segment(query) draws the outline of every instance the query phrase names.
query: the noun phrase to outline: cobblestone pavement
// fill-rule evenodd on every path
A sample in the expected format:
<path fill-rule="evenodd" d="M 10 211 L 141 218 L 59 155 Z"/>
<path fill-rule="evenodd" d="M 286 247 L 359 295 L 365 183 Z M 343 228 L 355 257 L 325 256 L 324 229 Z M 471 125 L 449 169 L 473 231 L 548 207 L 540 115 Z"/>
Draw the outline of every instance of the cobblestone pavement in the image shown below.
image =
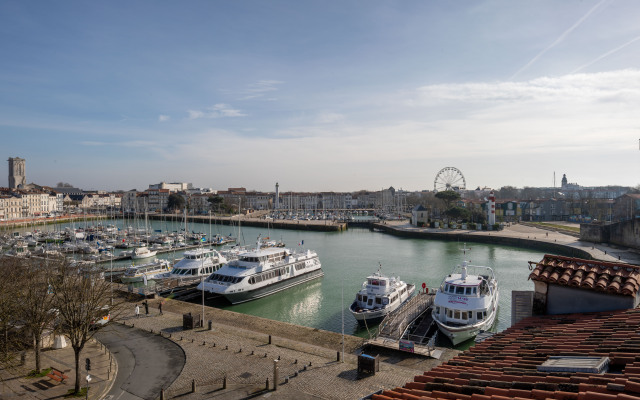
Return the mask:
<path fill-rule="evenodd" d="M 61 383 L 55 381 L 47 377 L 37 378 L 26 378 L 27 374 L 35 368 L 33 351 L 27 351 L 24 363 L 13 367 L 0 369 L 0 399 L 49 399 L 64 398 L 68 391 L 74 389 L 75 379 L 75 358 L 71 346 L 60 349 L 52 350 L 46 350 L 41 353 L 41 364 L 43 369 L 54 367 L 69 377 Z M 113 376 L 117 373 L 117 365 L 111 361 L 111 357 L 107 349 L 98 342 L 92 340 L 87 343 L 80 355 L 81 367 L 81 385 L 86 386 L 86 373 L 84 369 L 85 358 L 90 358 L 91 362 L 89 399 L 97 400 L 103 398 L 110 388 Z"/>
<path fill-rule="evenodd" d="M 380 371 L 372 376 L 357 378 L 357 355 L 345 353 L 344 362 L 338 361 L 338 351 L 280 336 L 271 336 L 240 328 L 213 323 L 213 330 L 204 329 L 182 330 L 182 313 L 166 312 L 161 316 L 156 312 L 138 319 L 129 314 L 122 319 L 125 325 L 158 333 L 180 345 L 186 354 L 186 364 L 180 376 L 165 392 L 166 398 L 180 397 L 188 399 L 211 398 L 244 398 L 248 395 L 290 399 L 318 398 L 325 399 L 359 399 L 383 388 L 400 386 L 443 361 L 407 354 L 403 359 L 407 366 L 400 366 L 385 362 L 380 362 Z M 265 391 L 268 379 L 269 389 L 273 388 L 274 364 L 278 366 L 278 391 Z M 182 309 L 192 307 L 193 314 L 201 309 L 199 305 L 183 305 Z M 248 327 L 254 317 L 242 316 Z M 196 393 L 190 394 L 194 382 L 197 389 Z M 226 376 L 227 389 L 221 390 Z M 399 361 L 393 356 L 388 356 L 391 362 Z"/>

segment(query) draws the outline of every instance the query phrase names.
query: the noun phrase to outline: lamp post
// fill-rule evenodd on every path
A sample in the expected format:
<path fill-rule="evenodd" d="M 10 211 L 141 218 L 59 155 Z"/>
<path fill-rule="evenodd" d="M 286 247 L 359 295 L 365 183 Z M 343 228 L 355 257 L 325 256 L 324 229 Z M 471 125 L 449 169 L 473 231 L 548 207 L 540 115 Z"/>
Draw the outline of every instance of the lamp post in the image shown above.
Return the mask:
<path fill-rule="evenodd" d="M 87 384 L 86 389 L 86 399 L 88 400 L 89 384 L 91 380 L 91 376 L 88 374 L 87 373 L 86 380 Z"/>

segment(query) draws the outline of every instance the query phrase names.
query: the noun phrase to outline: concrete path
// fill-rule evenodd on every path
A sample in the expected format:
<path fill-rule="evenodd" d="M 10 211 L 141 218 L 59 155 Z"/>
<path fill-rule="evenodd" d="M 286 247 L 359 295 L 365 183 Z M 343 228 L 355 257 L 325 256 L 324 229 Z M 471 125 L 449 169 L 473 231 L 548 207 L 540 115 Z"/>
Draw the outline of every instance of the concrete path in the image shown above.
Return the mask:
<path fill-rule="evenodd" d="M 160 396 L 161 390 L 170 386 L 180 374 L 185 364 L 185 355 L 181 348 L 172 341 L 140 330 L 118 324 L 112 324 L 99 332 L 96 336 L 111 352 L 118 362 L 118 373 L 114 383 L 104 400 L 128 400 L 153 399 Z"/>

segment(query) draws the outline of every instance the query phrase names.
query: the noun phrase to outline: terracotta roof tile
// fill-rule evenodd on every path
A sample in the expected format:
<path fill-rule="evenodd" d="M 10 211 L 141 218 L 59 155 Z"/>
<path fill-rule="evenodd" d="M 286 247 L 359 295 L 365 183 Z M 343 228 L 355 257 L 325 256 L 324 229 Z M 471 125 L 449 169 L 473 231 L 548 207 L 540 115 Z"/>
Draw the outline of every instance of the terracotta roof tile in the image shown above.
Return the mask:
<path fill-rule="evenodd" d="M 475 346 L 444 364 L 415 377 L 414 382 L 407 383 L 403 389 L 421 391 L 417 393 L 405 392 L 395 388 L 392 392 L 429 398 L 476 400 L 491 400 L 525 398 L 569 400 L 621 400 L 640 399 L 640 334 L 640 309 L 607 312 L 535 317 L 524 319 L 510 328 Z M 616 373 L 593 374 L 587 373 L 549 373 L 537 371 L 537 367 L 553 355 L 574 356 L 578 354 L 610 358 L 610 364 Z M 566 262 L 563 266 L 573 265 Z"/>
<path fill-rule="evenodd" d="M 627 296 L 635 296 L 640 288 L 640 266 L 621 263 L 614 263 L 579 259 L 546 254 L 540 262 L 535 263 L 535 267 L 529 275 L 528 279 L 561 285 L 605 292 Z"/>

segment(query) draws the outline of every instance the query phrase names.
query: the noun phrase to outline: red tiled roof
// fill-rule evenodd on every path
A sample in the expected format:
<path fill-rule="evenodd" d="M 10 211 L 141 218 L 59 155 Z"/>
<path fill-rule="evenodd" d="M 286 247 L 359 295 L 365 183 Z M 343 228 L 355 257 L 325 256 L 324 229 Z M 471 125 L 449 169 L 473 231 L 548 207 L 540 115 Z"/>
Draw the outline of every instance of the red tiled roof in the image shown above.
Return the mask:
<path fill-rule="evenodd" d="M 381 394 L 372 395 L 372 399 L 458 399 L 473 400 L 530 399 L 585 400 L 621 400 L 640 399 L 640 309 L 622 311 L 554 316 L 530 317 L 478 344 L 443 364 L 416 377 L 403 387 L 385 391 Z M 562 372 L 540 372 L 537 368 L 551 356 L 610 357 L 609 371 L 603 374 Z"/>
<path fill-rule="evenodd" d="M 640 286 L 640 266 L 621 263 L 614 263 L 565 257 L 554 255 L 545 255 L 540 263 L 532 263 L 535 267 L 529 276 L 531 280 L 603 292 L 628 296 L 635 296 Z"/>

